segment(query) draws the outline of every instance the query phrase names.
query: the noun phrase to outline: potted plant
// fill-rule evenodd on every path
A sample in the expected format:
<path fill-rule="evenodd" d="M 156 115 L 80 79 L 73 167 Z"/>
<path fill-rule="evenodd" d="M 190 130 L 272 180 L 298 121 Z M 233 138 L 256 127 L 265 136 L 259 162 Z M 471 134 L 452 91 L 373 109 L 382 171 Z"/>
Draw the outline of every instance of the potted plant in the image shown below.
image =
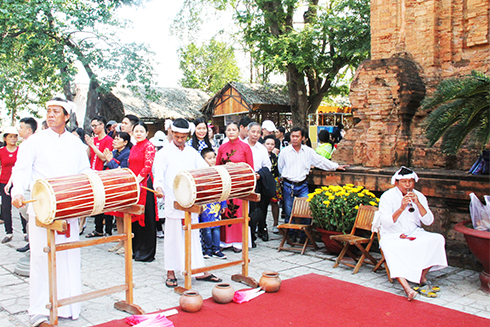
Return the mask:
<path fill-rule="evenodd" d="M 377 206 L 380 200 L 373 193 L 361 186 L 355 186 L 351 183 L 344 186 L 339 186 L 335 185 L 318 188 L 312 193 L 308 194 L 308 199 L 314 222 L 316 229 L 320 234 L 325 245 L 328 253 L 339 254 L 342 248 L 340 244 L 330 239 L 330 235 L 343 234 L 350 233 L 353 227 L 357 213 L 360 204 Z"/>

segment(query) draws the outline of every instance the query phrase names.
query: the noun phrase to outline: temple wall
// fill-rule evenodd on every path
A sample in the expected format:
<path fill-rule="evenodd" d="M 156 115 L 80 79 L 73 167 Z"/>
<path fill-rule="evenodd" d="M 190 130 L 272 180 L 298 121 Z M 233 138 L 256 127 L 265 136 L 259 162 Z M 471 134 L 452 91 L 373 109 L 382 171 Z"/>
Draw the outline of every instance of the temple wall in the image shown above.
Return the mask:
<path fill-rule="evenodd" d="M 432 93 L 440 80 L 451 77 L 463 76 L 474 70 L 490 73 L 490 0 L 371 0 L 371 59 L 365 61 L 358 69 L 351 85 L 350 101 L 356 125 L 349 130 L 333 156 L 333 160 L 343 163 L 362 165 L 368 167 L 386 167 L 403 165 L 426 168 L 468 170 L 480 154 L 469 139 L 456 156 L 442 155 L 437 142 L 433 148 L 427 148 L 421 125 L 428 113 L 417 110 L 424 95 Z"/>

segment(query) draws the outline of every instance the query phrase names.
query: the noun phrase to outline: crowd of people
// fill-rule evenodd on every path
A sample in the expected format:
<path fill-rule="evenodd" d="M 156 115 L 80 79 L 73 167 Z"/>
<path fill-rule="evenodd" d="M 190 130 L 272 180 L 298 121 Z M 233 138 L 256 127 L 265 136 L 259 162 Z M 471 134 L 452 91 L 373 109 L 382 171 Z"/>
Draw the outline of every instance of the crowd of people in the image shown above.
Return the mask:
<path fill-rule="evenodd" d="M 308 196 L 307 177 L 312 166 L 327 170 L 344 170 L 347 166 L 330 161 L 335 141 L 326 131 L 319 134 L 320 145 L 316 151 L 306 145 L 307 133 L 303 127 L 294 126 L 287 134 L 284 127 L 276 127 L 272 121 L 266 120 L 260 124 L 247 116 L 226 126 L 226 139 L 213 138 L 216 129 L 202 117 L 190 122 L 182 118 L 165 121 L 165 131 L 157 131 L 150 140 L 147 125 L 134 115 L 125 115 L 120 124 L 101 115 L 93 117 L 91 124 L 92 132 L 86 135 L 81 127 L 69 132 L 66 127 L 72 103 L 60 98 L 54 98 L 47 103 L 47 128 L 35 134 L 38 123 L 32 118 L 22 119 L 18 128 L 8 127 L 3 132 L 5 146 L 0 148 L 2 216 L 6 234 L 1 243 L 13 240 L 11 204 L 20 209 L 25 237 L 30 242 L 31 256 L 30 300 L 29 312 L 32 326 L 40 325 L 50 313 L 45 307 L 48 297 L 46 254 L 42 250 L 46 243 L 46 234 L 43 228 L 35 226 L 33 206 L 26 207 L 25 202 L 29 197 L 29 189 L 37 179 L 57 177 L 82 173 L 93 170 L 128 168 L 133 172 L 142 187 L 138 203 L 145 207 L 144 213 L 130 217 L 134 235 L 132 246 L 134 261 L 153 262 L 157 249 L 157 237 L 164 237 L 164 265 L 167 273 L 165 283 L 167 287 L 178 287 L 176 272 L 184 272 L 185 239 L 182 227 L 184 212 L 174 208 L 173 180 L 180 171 L 246 162 L 254 171 L 257 182 L 255 192 L 261 195 L 260 203 L 250 202 L 250 214 L 249 244 L 242 244 L 242 226 L 236 225 L 192 230 L 192 269 L 203 267 L 205 259 L 213 257 L 226 260 L 225 249 L 240 253 L 244 246 L 255 248 L 257 237 L 268 242 L 269 236 L 266 215 L 270 204 L 273 218 L 272 233 L 277 233 L 281 209 L 285 222 L 289 222 L 294 198 Z M 75 249 L 59 253 L 57 260 L 59 298 L 80 294 L 80 249 Z M 200 215 L 192 214 L 193 223 L 241 217 L 243 202 L 239 199 L 230 199 L 207 204 Z M 88 238 L 112 235 L 116 219 L 117 232 L 125 230 L 122 215 L 116 211 L 95 215 L 95 229 L 84 236 Z M 69 233 L 56 235 L 56 243 L 78 241 L 86 226 L 86 218 L 68 219 Z M 80 304 L 70 304 L 59 309 L 59 316 L 76 319 L 80 313 Z M 197 280 L 219 282 L 221 278 L 209 273 L 202 273 L 195 276 Z M 124 254 L 124 244 L 120 242 L 108 251 Z M 290 234 L 293 239 L 307 236 Z M 17 251 L 28 251 L 28 244 Z M 18 147 L 18 136 L 23 139 Z M 383 240 L 389 242 L 387 235 Z"/>

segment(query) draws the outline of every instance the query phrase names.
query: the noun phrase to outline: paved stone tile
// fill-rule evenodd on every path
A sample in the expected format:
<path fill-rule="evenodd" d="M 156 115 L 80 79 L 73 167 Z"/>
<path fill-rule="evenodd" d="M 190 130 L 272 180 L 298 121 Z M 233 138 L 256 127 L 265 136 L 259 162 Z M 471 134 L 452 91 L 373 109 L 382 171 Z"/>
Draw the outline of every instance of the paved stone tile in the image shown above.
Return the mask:
<path fill-rule="evenodd" d="M 269 270 L 278 271 L 283 280 L 310 273 L 314 273 L 384 291 L 401 296 L 405 296 L 403 289 L 397 282 L 390 284 L 383 269 L 373 273 L 371 265 L 363 265 L 357 274 L 352 274 L 353 268 L 342 266 L 333 269 L 336 256 L 327 254 L 322 245 L 319 251 L 308 249 L 305 255 L 288 251 L 276 251 L 282 237 L 271 233 L 269 242 L 257 241 L 257 248 L 250 249 L 249 275 L 259 282 L 262 272 Z M 429 278 L 442 287 L 438 297 L 433 299 L 417 296 L 419 301 L 435 304 L 487 318 L 490 318 L 490 295 L 483 293 L 479 288 L 478 272 L 452 267 L 448 267 L 442 270 L 429 273 Z M 20 278 L 12 274 L 15 265 L 23 255 L 14 250 L 24 244 L 19 221 L 14 220 L 14 239 L 11 243 L 0 245 L 0 257 L 10 259 L 0 262 L 0 326 L 29 326 L 27 310 L 28 304 L 28 278 Z M 179 296 L 172 289 L 165 287 L 164 283 L 166 274 L 163 262 L 163 240 L 159 239 L 155 262 L 148 263 L 133 262 L 134 288 L 134 303 L 141 306 L 147 313 L 178 306 Z M 114 244 L 104 244 L 82 249 L 82 283 L 83 293 L 124 283 L 124 257 L 107 251 Z M 114 309 L 114 303 L 125 299 L 125 292 L 121 292 L 83 302 L 81 317 L 77 320 L 59 319 L 59 327 L 75 327 L 88 326 L 126 317 L 129 315 Z M 242 269 L 240 265 L 211 272 L 232 285 L 235 290 L 249 288 L 245 285 L 231 281 L 231 275 L 241 273 Z M 205 298 L 209 298 L 215 283 L 197 281 L 193 277 L 192 288 L 198 291 Z M 241 259 L 241 255 L 225 249 L 228 260 L 210 259 L 205 261 L 208 266 Z M 90 219 L 86 231 L 93 231 L 93 219 Z M 184 276 L 178 275 L 178 284 L 184 286 Z M 269 222 L 272 227 L 271 220 L 269 213 Z"/>

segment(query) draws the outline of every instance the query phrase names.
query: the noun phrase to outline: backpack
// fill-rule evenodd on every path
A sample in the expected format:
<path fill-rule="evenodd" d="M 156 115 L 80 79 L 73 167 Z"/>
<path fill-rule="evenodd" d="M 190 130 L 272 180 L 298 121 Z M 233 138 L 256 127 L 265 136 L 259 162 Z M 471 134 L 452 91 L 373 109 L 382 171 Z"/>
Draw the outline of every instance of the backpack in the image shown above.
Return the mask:
<path fill-rule="evenodd" d="M 469 171 L 469 173 L 476 175 L 485 174 L 490 174 L 490 151 L 482 151 L 482 152 L 477 160 L 472 166 Z"/>

